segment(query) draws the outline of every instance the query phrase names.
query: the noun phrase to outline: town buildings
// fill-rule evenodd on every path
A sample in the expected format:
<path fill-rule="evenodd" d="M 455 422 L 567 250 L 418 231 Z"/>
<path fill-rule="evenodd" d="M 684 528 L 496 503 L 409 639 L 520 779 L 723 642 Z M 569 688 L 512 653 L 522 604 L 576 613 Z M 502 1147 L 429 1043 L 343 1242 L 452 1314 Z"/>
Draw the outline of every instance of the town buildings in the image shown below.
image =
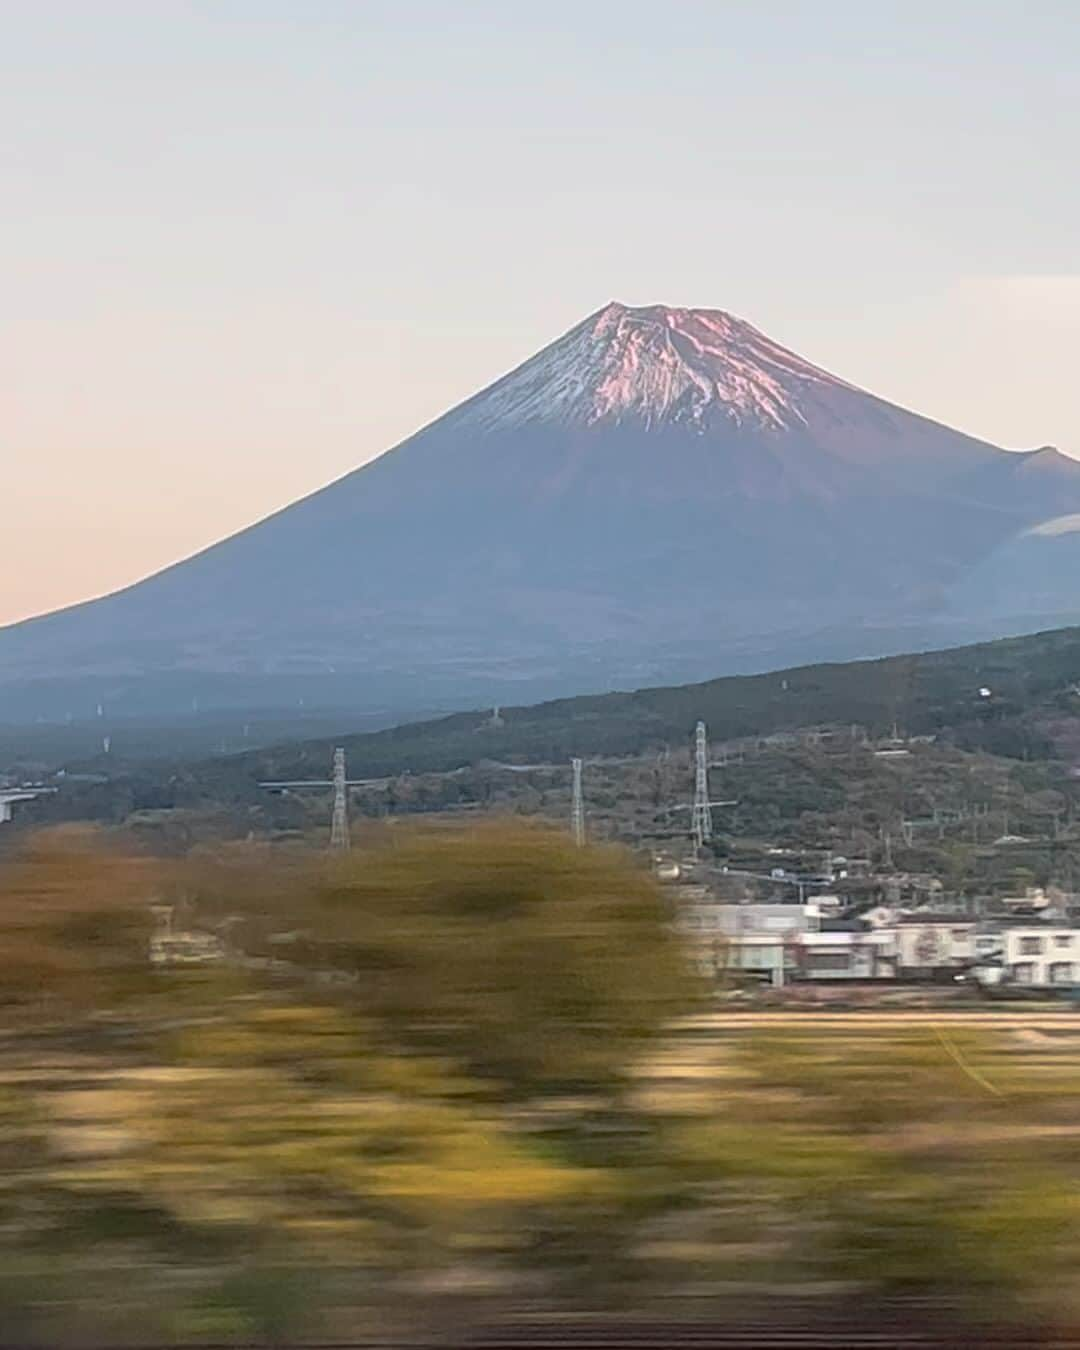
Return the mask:
<path fill-rule="evenodd" d="M 693 887 L 694 894 L 679 911 L 678 925 L 691 943 L 701 972 L 737 983 L 762 983 L 781 986 L 795 982 L 890 981 L 924 985 L 970 979 L 987 986 L 1080 987 L 1080 921 L 1041 916 L 1039 912 L 980 920 L 931 910 L 900 912 L 881 905 L 857 917 L 836 915 L 833 897 L 823 896 L 805 903 L 724 903 L 711 898 L 704 887 Z"/>

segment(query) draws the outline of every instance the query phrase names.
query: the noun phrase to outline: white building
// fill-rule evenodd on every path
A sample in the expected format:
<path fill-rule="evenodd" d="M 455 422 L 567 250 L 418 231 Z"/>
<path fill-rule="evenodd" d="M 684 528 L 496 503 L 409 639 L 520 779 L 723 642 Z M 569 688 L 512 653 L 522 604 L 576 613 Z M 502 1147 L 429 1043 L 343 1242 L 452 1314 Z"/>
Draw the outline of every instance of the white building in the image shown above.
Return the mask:
<path fill-rule="evenodd" d="M 695 946 L 699 967 L 706 976 L 722 972 L 739 973 L 751 978 L 782 985 L 798 971 L 798 945 L 801 934 L 820 928 L 820 914 L 814 904 L 734 904 L 698 899 L 680 909 L 679 926 Z"/>
<path fill-rule="evenodd" d="M 901 973 L 930 975 L 970 963 L 976 956 L 975 944 L 976 922 L 951 917 L 947 915 L 914 913 L 901 918 L 896 928 L 898 965 Z"/>
<path fill-rule="evenodd" d="M 757 935 L 791 934 L 818 928 L 820 924 L 820 912 L 813 902 L 804 905 L 759 903 L 733 904 L 695 897 L 693 902 L 682 907 L 679 925 L 691 936 L 724 936 L 730 938 Z"/>
<path fill-rule="evenodd" d="M 1004 970 L 1007 978 L 1014 983 L 1029 985 L 1069 985 L 1080 983 L 1080 928 L 1032 924 L 1028 926 L 1009 927 L 1001 933 Z"/>

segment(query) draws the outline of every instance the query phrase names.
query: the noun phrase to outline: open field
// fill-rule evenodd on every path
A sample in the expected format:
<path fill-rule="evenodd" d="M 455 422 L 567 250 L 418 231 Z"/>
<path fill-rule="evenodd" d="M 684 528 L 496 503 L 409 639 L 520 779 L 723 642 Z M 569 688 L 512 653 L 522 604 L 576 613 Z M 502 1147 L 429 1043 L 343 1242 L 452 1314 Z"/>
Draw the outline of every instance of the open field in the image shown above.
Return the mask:
<path fill-rule="evenodd" d="M 784 1053 L 817 1068 L 810 1074 L 815 1088 L 851 1091 L 854 1106 L 861 1091 L 870 1092 L 877 1077 L 887 1078 L 890 1065 L 910 1062 L 931 1073 L 940 1091 L 968 1090 L 1017 1105 L 1054 1097 L 1052 1126 L 1029 1119 L 1014 1124 L 1018 1134 L 1080 1137 L 1080 1109 L 1073 1110 L 1068 1094 L 1080 1088 L 1080 1013 L 1051 1008 L 1026 1011 L 1008 1009 L 914 1009 L 847 1011 L 776 1011 L 710 1012 L 680 1021 L 675 1039 L 654 1063 L 658 1078 L 674 1083 L 682 1077 L 700 1084 L 716 1074 L 718 1083 L 742 1079 L 748 1063 L 759 1069 L 761 1047 L 783 1047 Z M 984 1129 L 977 1112 L 965 1127 L 972 1139 Z M 914 1119 L 921 1109 L 917 1097 L 903 1113 Z M 931 1116 L 936 1106 L 927 1098 L 925 1108 Z"/>
<path fill-rule="evenodd" d="M 845 1030 L 857 1035 L 886 1034 L 900 1027 L 920 1027 L 975 1028 L 997 1032 L 1031 1030 L 1053 1032 L 1058 1038 L 1074 1040 L 1080 1052 L 1080 1013 L 1063 1008 L 1035 1011 L 993 1010 L 943 1010 L 785 1011 L 757 1011 L 709 1013 L 683 1023 L 687 1030 L 697 1032 L 732 1033 L 738 1031 L 785 1028 L 813 1034 L 825 1030 Z"/>

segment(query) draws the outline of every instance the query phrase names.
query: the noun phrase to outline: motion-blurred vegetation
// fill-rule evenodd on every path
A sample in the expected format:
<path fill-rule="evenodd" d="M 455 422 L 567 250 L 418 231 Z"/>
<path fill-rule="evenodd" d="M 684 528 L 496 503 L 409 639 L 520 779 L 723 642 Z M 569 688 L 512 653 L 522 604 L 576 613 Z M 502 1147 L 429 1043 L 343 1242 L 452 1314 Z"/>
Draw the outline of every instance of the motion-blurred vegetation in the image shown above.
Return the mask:
<path fill-rule="evenodd" d="M 523 1307 L 687 1311 L 789 1291 L 838 1295 L 916 1291 L 1003 1308 L 1024 1300 L 1061 1309 L 1080 1249 L 1077 1210 L 1080 1069 L 1068 1056 L 1038 1054 L 1004 1034 L 960 1040 L 926 1026 L 871 1024 L 854 1033 L 797 1028 L 779 1039 L 748 1031 L 697 1040 L 682 1016 L 701 1005 L 653 881 L 616 850 L 574 848 L 561 834 L 493 825 L 475 830 L 395 831 L 339 857 L 248 846 L 165 862 L 122 855 L 87 833 L 43 834 L 0 870 L 0 1159 L 0 1341 L 209 1341 L 385 1334 Z"/>

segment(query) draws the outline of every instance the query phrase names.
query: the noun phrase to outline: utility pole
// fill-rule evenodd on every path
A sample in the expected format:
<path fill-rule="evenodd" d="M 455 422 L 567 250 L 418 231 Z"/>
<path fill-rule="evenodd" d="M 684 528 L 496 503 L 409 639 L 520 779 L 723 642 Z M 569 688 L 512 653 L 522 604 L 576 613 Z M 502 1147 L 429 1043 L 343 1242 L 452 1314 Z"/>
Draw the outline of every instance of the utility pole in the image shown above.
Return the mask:
<path fill-rule="evenodd" d="M 334 750 L 333 763 L 333 809 L 330 842 L 331 849 L 344 851 L 350 849 L 345 754 L 344 748 L 339 747 Z"/>
<path fill-rule="evenodd" d="M 695 731 L 695 784 L 691 823 L 691 830 L 696 850 L 700 852 L 705 842 L 712 838 L 712 822 L 708 780 L 708 746 L 705 722 L 698 721 Z"/>
<path fill-rule="evenodd" d="M 585 845 L 585 820 L 583 799 L 582 778 L 583 760 L 575 757 L 571 759 L 572 778 L 571 828 L 575 844 L 580 847 Z"/>

